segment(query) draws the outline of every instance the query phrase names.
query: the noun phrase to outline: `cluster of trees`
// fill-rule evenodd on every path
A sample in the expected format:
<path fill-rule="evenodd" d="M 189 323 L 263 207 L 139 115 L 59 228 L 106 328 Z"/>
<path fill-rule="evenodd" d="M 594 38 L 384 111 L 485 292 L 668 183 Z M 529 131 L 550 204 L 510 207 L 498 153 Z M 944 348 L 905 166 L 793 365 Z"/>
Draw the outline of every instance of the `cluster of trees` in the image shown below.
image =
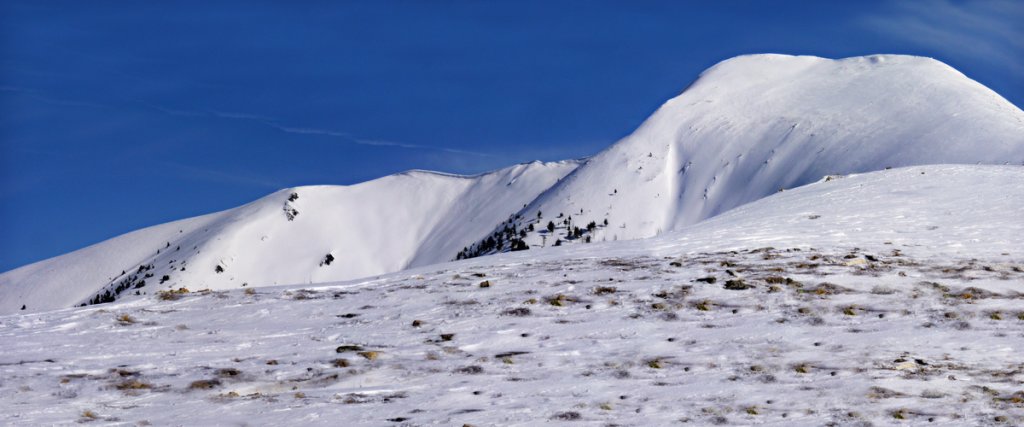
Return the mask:
<path fill-rule="evenodd" d="M 583 228 L 574 225 L 572 219 L 571 215 L 559 222 L 566 228 L 566 239 L 579 239 L 585 237 L 587 243 L 591 242 L 591 237 L 589 234 L 594 232 L 598 226 L 594 220 L 590 222 Z M 547 229 L 549 233 L 553 233 L 556 228 L 556 224 L 552 221 L 548 222 Z M 554 246 L 561 246 L 561 239 L 557 239 Z M 606 218 L 603 225 L 607 226 L 608 222 Z M 561 213 L 558 218 L 562 218 Z"/>
<path fill-rule="evenodd" d="M 283 207 L 286 217 L 289 221 L 293 221 L 298 214 L 299 214 L 298 210 L 293 207 L 290 203 L 295 201 L 300 197 L 296 192 L 292 192 L 289 196 Z"/>
<path fill-rule="evenodd" d="M 299 213 L 296 209 L 287 204 L 284 207 L 284 211 L 287 219 L 292 222 Z"/>
<path fill-rule="evenodd" d="M 496 231 L 486 238 L 468 247 L 464 247 L 456 256 L 456 260 L 467 259 L 489 254 L 510 251 L 528 250 L 529 246 L 525 240 L 528 234 L 535 231 L 535 224 L 542 225 L 542 212 L 538 211 L 536 219 L 530 218 L 524 227 L 519 228 L 521 216 L 517 214 L 512 216 L 501 225 Z M 557 217 L 558 223 L 552 220 L 548 222 L 546 226 L 541 225 L 541 232 L 546 229 L 548 235 L 554 234 L 556 229 L 563 227 L 567 230 L 564 237 L 567 240 L 583 239 L 586 243 L 590 243 L 592 239 L 592 234 L 599 226 L 597 222 L 591 221 L 584 227 L 575 226 L 571 216 L 566 216 L 561 212 Z M 552 245 L 561 246 L 563 242 L 559 237 Z M 608 220 L 604 219 L 603 225 L 608 226 Z"/>
<path fill-rule="evenodd" d="M 514 214 L 507 220 L 494 232 L 489 236 L 481 241 L 469 247 L 464 247 L 456 256 L 457 260 L 472 258 L 486 254 L 502 252 L 506 250 L 512 251 L 529 250 L 529 245 L 523 240 L 526 236 L 533 228 L 532 224 L 525 228 L 521 229 L 517 226 L 517 221 L 522 218 L 519 214 Z"/>
<path fill-rule="evenodd" d="M 112 302 L 116 300 L 120 294 L 129 289 L 136 289 L 144 287 L 146 284 L 145 278 L 153 277 L 153 273 L 148 272 L 155 267 L 151 263 L 144 265 L 140 265 L 136 272 L 125 277 L 115 285 L 112 283 L 96 294 L 87 302 L 81 304 L 81 306 L 92 305 Z M 121 276 L 125 276 L 126 272 L 123 270 Z"/>

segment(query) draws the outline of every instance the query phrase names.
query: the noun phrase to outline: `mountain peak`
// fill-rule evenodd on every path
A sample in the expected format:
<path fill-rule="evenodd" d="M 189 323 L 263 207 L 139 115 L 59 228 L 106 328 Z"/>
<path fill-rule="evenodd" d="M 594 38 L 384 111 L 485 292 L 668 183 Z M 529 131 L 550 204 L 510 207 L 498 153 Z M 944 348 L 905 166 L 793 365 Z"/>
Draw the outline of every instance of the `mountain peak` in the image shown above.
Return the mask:
<path fill-rule="evenodd" d="M 604 225 L 588 236 L 592 240 L 617 240 L 649 237 L 687 226 L 782 190 L 812 183 L 826 175 L 867 172 L 892 167 L 945 163 L 1024 164 L 1024 113 L 992 91 L 935 59 L 901 55 L 873 55 L 835 60 L 811 56 L 766 54 L 738 56 L 721 62 L 705 71 L 681 94 L 667 102 L 630 135 L 595 156 L 523 210 L 519 230 L 535 220 L 547 225 L 551 218 L 533 219 L 538 212 L 571 215 L 576 225 L 556 224 L 554 231 L 541 230 L 525 239 L 533 246 L 573 243 L 574 226 L 594 222 Z"/>

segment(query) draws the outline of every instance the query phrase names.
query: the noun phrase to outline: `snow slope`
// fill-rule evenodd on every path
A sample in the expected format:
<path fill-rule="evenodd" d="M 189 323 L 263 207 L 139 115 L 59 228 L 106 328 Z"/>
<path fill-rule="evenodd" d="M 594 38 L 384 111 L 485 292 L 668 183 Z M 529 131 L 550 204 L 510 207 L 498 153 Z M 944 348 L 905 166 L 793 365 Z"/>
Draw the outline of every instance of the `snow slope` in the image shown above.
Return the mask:
<path fill-rule="evenodd" d="M 558 228 L 550 237 L 546 231 L 533 232 L 526 240 L 531 244 L 551 246 L 556 237 L 567 243 L 564 221 L 572 215 L 572 227 L 609 221 L 608 227 L 599 227 L 591 233 L 594 240 L 617 240 L 649 237 L 695 223 L 776 192 L 817 181 L 826 175 L 864 172 L 911 165 L 948 163 L 1024 165 L 1024 113 L 994 92 L 935 59 L 907 56 L 881 55 L 834 60 L 810 56 L 752 55 L 725 60 L 701 74 L 682 94 L 664 104 L 632 134 L 593 157 L 523 210 L 520 228 L 535 220 L 540 229 L 552 220 Z"/>
<path fill-rule="evenodd" d="M 1024 424 L 1024 303 L 1024 224 L 1016 214 L 1024 209 L 1024 168 L 1015 166 L 934 165 L 909 167 L 825 180 L 756 201 L 715 218 L 656 238 L 511 253 L 419 268 L 371 279 L 316 285 L 189 293 L 172 302 L 149 297 L 103 305 L 0 317 L 0 425 L 46 425 L 96 422 L 120 425 L 491 425 L 532 426 L 540 423 L 637 426 L 668 425 L 1016 425 Z"/>
<path fill-rule="evenodd" d="M 0 313 L 16 312 L 25 304 L 29 310 L 44 310 L 80 304 L 123 283 L 123 296 L 169 288 L 216 289 L 343 280 L 380 274 L 449 260 L 466 242 L 476 241 L 578 165 L 575 161 L 523 164 L 476 176 L 460 176 L 421 171 L 410 171 L 351 186 L 314 186 L 286 189 L 235 209 L 143 229 L 58 257 L 0 274 Z M 328 253 L 335 259 L 325 264 Z"/>

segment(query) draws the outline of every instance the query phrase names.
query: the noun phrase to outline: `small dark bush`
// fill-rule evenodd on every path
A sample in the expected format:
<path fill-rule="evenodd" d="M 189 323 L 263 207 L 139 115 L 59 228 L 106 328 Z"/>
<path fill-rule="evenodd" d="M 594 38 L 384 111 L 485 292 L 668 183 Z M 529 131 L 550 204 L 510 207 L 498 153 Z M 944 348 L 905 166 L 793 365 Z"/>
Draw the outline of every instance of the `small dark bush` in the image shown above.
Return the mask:
<path fill-rule="evenodd" d="M 233 368 L 224 368 L 217 371 L 217 375 L 221 377 L 235 377 L 241 374 L 240 370 Z"/>
<path fill-rule="evenodd" d="M 518 307 L 514 308 L 505 310 L 502 314 L 509 316 L 522 317 L 531 315 L 531 309 L 524 307 Z"/>
<path fill-rule="evenodd" d="M 363 349 L 364 348 L 358 345 L 342 345 L 336 348 L 336 353 L 351 352 L 355 352 L 362 351 Z"/>
<path fill-rule="evenodd" d="M 574 421 L 582 419 L 582 417 L 580 413 L 572 411 L 568 411 L 566 412 L 561 412 L 555 414 L 550 418 L 554 420 L 569 421 Z"/>
<path fill-rule="evenodd" d="M 474 375 L 483 373 L 484 369 L 482 367 L 475 365 L 471 365 L 462 367 L 455 370 L 455 373 L 468 374 Z"/>
<path fill-rule="evenodd" d="M 733 280 L 728 280 L 725 284 L 723 288 L 729 290 L 745 290 L 753 288 L 753 286 L 747 284 L 741 279 L 737 279 Z"/>

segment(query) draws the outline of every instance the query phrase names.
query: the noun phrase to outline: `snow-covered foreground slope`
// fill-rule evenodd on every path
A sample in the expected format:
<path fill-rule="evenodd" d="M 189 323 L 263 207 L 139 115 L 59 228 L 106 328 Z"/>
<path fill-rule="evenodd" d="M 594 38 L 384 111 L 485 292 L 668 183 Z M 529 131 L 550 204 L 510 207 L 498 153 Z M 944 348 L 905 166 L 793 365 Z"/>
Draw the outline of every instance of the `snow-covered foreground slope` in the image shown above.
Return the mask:
<path fill-rule="evenodd" d="M 246 205 L 231 210 L 139 230 L 69 254 L 23 267 L 0 275 L 0 313 L 17 312 L 24 304 L 29 311 L 70 307 L 121 289 L 121 296 L 152 293 L 159 289 L 184 287 L 218 289 L 345 280 L 447 261 L 468 241 L 476 241 L 578 165 L 574 162 L 539 163 L 535 161 L 476 176 L 459 176 L 420 171 L 407 172 L 352 186 L 310 186 L 283 190 Z"/>
<path fill-rule="evenodd" d="M 881 55 L 834 60 L 810 56 L 754 55 L 732 58 L 707 70 L 679 96 L 667 102 L 631 135 L 593 157 L 523 210 L 519 229 L 533 222 L 537 231 L 525 239 L 532 245 L 551 245 L 557 238 L 566 243 L 567 226 L 584 228 L 592 221 L 600 226 L 589 234 L 592 240 L 617 240 L 649 237 L 695 223 L 773 193 L 816 181 L 829 174 L 848 174 L 910 165 L 951 163 L 1024 164 L 1024 112 L 995 93 L 939 61 L 921 57 Z M 551 221 L 558 227 L 553 234 L 542 229 Z"/>
<path fill-rule="evenodd" d="M 0 317 L 0 424 L 45 425 L 97 420 L 124 425 L 292 424 L 315 425 L 530 425 L 571 422 L 636 426 L 689 424 L 840 425 L 1019 425 L 1024 423 L 1024 244 L 1024 223 L 1014 214 L 1024 209 L 1024 168 L 1011 166 L 920 166 L 831 179 L 769 197 L 681 231 L 652 239 L 513 253 L 415 269 L 368 280 L 316 285 L 189 293 L 139 299 L 98 306 Z"/>

